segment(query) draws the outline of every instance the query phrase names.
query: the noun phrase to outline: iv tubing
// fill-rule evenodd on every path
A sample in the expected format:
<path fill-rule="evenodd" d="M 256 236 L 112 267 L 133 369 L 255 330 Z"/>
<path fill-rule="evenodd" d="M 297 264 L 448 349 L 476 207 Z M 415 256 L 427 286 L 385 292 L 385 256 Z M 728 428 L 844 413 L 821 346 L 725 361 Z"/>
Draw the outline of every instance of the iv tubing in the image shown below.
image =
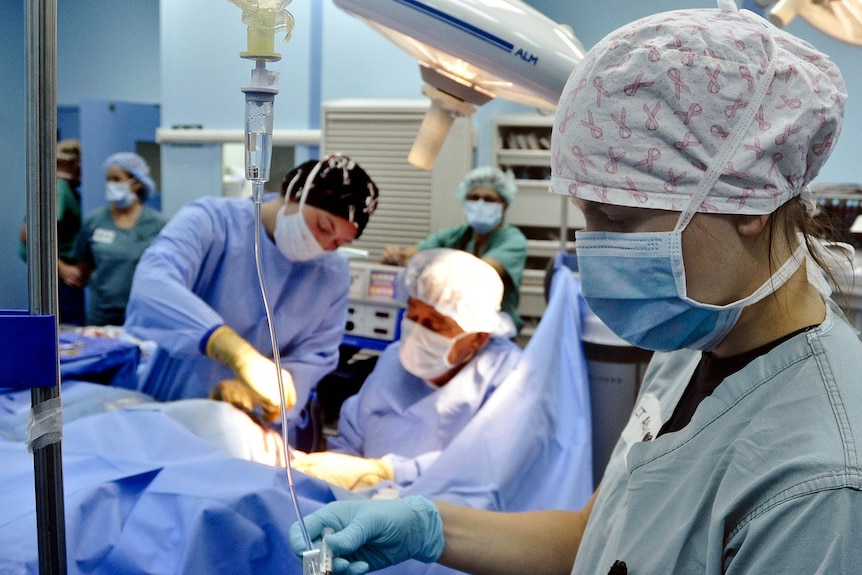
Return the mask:
<path fill-rule="evenodd" d="M 261 203 L 262 193 L 255 195 L 254 205 L 255 209 L 255 226 L 257 233 L 254 234 L 254 249 L 258 278 L 264 305 L 267 322 L 269 329 L 273 354 L 273 358 L 276 368 L 280 399 L 282 440 L 283 455 L 285 462 L 285 468 L 290 494 L 294 509 L 307 549 L 313 549 L 303 516 L 300 512 L 293 479 L 288 446 L 287 420 L 286 416 L 287 410 L 284 403 L 284 387 L 278 345 L 262 271 L 262 261 L 260 245 L 262 228 L 261 215 Z M 263 188 L 263 182 L 254 182 L 253 186 Z"/>

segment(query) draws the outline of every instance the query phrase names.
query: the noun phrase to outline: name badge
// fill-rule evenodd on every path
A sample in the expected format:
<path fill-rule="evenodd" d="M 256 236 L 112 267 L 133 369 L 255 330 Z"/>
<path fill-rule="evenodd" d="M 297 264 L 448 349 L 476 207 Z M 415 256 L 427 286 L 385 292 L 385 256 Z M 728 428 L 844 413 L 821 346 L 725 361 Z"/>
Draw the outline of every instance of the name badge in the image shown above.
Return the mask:
<path fill-rule="evenodd" d="M 656 437 L 662 425 L 660 403 L 657 397 L 651 393 L 646 393 L 634 410 L 631 417 L 623 431 L 622 436 L 628 449 L 635 443 L 643 441 L 650 441 Z"/>
<path fill-rule="evenodd" d="M 100 228 L 94 230 L 92 237 L 93 241 L 99 243 L 110 244 L 114 242 L 116 234 L 114 230 Z"/>

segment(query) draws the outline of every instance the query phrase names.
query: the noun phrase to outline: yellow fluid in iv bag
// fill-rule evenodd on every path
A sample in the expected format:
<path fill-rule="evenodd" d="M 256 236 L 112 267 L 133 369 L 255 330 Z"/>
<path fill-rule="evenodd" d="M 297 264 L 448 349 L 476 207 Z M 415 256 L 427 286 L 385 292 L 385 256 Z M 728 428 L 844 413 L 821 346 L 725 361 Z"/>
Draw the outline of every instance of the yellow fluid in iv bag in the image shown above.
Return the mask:
<path fill-rule="evenodd" d="M 281 54 L 274 51 L 274 36 L 276 29 L 277 12 L 270 9 L 261 9 L 251 14 L 246 14 L 251 19 L 244 18 L 248 24 L 247 35 L 247 51 L 240 53 L 242 58 L 257 59 L 269 61 L 276 61 L 281 59 Z"/>
<path fill-rule="evenodd" d="M 248 50 L 241 53 L 241 57 L 245 58 L 262 59 L 270 61 L 275 61 L 280 60 L 281 54 L 274 51 L 274 38 L 272 29 L 260 29 L 249 26 L 247 36 L 247 44 Z"/>

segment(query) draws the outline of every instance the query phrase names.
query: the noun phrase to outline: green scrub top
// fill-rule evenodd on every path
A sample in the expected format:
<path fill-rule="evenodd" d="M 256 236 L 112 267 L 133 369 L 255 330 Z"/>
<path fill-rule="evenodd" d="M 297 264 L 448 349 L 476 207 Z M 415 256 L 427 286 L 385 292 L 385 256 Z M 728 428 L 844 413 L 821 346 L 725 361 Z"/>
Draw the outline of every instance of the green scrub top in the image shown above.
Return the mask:
<path fill-rule="evenodd" d="M 66 179 L 57 178 L 57 205 L 56 209 L 57 225 L 57 236 L 58 254 L 60 258 L 68 263 L 73 263 L 75 259 L 75 244 L 78 233 L 82 225 L 80 200 Z M 19 257 L 26 262 L 26 245 L 19 241 Z"/>
<path fill-rule="evenodd" d="M 124 325 L 125 313 L 135 269 L 144 251 L 161 230 L 167 221 L 161 214 L 145 206 L 135 227 L 123 230 L 115 225 L 107 207 L 96 210 L 87 217 L 83 225 L 76 248 L 77 258 L 95 267 L 88 285 L 87 325 Z"/>

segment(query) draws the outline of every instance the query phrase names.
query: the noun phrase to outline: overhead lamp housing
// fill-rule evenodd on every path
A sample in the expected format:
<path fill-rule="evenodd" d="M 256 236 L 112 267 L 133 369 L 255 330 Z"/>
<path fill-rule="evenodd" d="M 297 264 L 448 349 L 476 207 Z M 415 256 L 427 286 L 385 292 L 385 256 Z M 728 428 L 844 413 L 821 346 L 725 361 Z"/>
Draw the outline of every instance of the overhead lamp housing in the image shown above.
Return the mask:
<path fill-rule="evenodd" d="M 364 21 L 417 60 L 424 85 L 422 91 L 432 102 L 408 160 L 412 165 L 429 170 L 455 118 L 472 114 L 475 109 L 495 97 L 553 112 L 570 73 L 586 52 L 569 27 L 555 22 L 519 0 L 333 0 L 338 7 Z"/>

